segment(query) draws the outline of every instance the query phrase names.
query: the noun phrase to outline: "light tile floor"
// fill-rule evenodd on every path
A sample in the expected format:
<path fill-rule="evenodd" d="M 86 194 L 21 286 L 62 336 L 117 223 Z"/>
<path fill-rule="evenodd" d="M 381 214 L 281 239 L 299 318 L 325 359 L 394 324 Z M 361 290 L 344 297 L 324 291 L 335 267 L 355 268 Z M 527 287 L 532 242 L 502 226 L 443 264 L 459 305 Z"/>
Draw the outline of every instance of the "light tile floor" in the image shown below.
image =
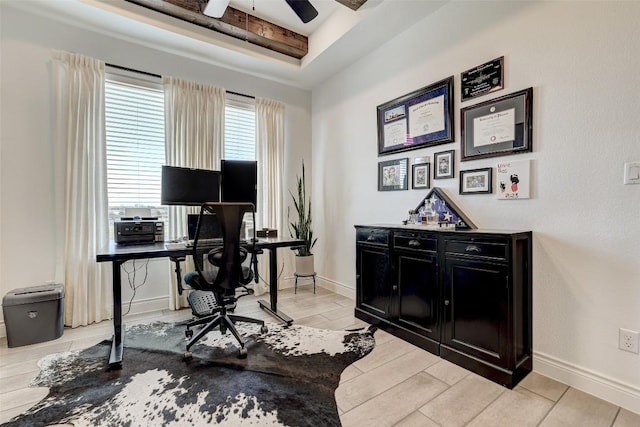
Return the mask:
<path fill-rule="evenodd" d="M 534 372 L 529 375 L 511 391 L 382 331 L 375 332 L 376 347 L 369 355 L 350 366 L 343 372 L 336 397 L 343 427 L 400 426 L 404 427 L 453 426 L 519 426 L 593 426 L 640 427 L 640 415 L 621 408 Z M 85 348 L 111 336 L 113 323 L 109 321 L 85 327 L 65 330 L 62 337 L 53 341 L 9 349 L 4 338 L 0 342 L 0 424 L 28 408 L 46 395 L 47 390 L 28 388 L 29 383 L 38 373 L 37 361 L 43 356 L 51 353 Z M 279 308 L 294 319 L 296 323 L 319 328 L 339 330 L 367 325 L 353 315 L 354 301 L 319 287 L 314 296 L 311 286 L 299 286 L 297 295 L 290 288 L 279 291 Z M 155 320 L 178 321 L 190 318 L 190 310 L 166 311 L 125 317 L 125 323 L 130 324 Z M 269 314 L 259 309 L 255 297 L 247 297 L 240 300 L 236 313 L 274 321 Z"/>

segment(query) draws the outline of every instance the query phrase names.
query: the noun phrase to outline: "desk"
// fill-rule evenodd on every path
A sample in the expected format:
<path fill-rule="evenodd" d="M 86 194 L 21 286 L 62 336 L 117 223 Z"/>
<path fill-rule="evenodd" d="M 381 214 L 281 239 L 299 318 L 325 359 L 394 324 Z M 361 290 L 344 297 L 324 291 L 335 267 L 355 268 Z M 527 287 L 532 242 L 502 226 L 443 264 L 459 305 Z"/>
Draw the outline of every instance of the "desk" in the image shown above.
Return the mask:
<path fill-rule="evenodd" d="M 113 294 L 113 314 L 114 334 L 109 362 L 110 367 L 121 365 L 123 358 L 123 345 L 124 331 L 122 321 L 121 270 L 121 265 L 128 260 L 152 258 L 159 258 L 168 257 L 176 263 L 176 271 L 180 270 L 179 261 L 192 253 L 192 249 L 183 244 L 169 243 L 163 243 L 136 245 L 118 245 L 111 241 L 109 245 L 98 252 L 96 258 L 96 262 L 112 262 L 113 276 L 112 284 Z M 293 320 L 277 309 L 277 249 L 283 247 L 296 247 L 305 244 L 302 240 L 273 237 L 275 238 L 260 238 L 255 244 L 255 250 L 267 249 L 269 253 L 269 277 L 270 303 L 263 300 L 258 300 L 259 306 L 287 324 L 291 324 Z"/>

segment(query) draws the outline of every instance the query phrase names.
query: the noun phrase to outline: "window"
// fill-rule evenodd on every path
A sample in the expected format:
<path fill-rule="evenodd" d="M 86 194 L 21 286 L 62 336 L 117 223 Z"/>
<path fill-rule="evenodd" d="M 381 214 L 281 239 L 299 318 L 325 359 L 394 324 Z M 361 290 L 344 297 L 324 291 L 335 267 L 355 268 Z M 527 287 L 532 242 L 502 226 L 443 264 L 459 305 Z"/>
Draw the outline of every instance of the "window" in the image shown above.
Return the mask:
<path fill-rule="evenodd" d="M 109 70 L 105 84 L 105 104 L 107 159 L 107 175 L 110 233 L 113 233 L 113 222 L 124 216 L 126 208 L 149 208 L 152 216 L 168 222 L 168 207 L 160 205 L 161 183 L 161 166 L 166 164 L 164 124 L 164 93 L 160 79 L 120 70 Z M 228 93 L 226 98 L 225 115 L 225 131 L 224 158 L 232 160 L 256 160 L 255 134 L 255 105 L 254 98 Z"/>
<path fill-rule="evenodd" d="M 229 93 L 226 95 L 225 118 L 225 132 L 224 159 L 231 160 L 256 160 L 255 116 L 255 102 L 253 98 Z"/>
<path fill-rule="evenodd" d="M 255 110 L 255 100 L 250 97 L 235 94 L 227 92 L 226 96 L 225 115 L 225 130 L 224 159 L 229 160 L 256 160 Z M 245 227 L 253 230 L 253 218 L 248 213 L 244 218 Z"/>
<path fill-rule="evenodd" d="M 164 107 L 164 96 L 161 84 L 157 82 L 151 83 L 109 74 L 105 83 L 105 104 L 107 159 L 108 198 L 110 227 L 113 232 L 113 222 L 123 216 L 126 208 L 149 208 L 151 215 L 167 221 L 168 209 L 160 205 L 161 175 L 161 167 L 165 162 Z"/>

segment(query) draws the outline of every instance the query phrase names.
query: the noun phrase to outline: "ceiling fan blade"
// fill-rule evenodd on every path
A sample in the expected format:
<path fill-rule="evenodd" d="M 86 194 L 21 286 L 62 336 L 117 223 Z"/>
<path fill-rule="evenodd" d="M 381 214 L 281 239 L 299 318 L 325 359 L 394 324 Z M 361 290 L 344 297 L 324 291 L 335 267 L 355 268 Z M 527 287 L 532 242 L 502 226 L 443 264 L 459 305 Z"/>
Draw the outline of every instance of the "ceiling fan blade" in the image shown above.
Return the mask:
<path fill-rule="evenodd" d="M 223 16 L 226 9 L 229 3 L 229 0 L 209 0 L 202 14 L 212 17 L 219 18 Z"/>
<path fill-rule="evenodd" d="M 285 0 L 288 4 L 302 21 L 304 23 L 308 23 L 318 15 L 318 12 L 310 2 L 309 0 Z"/>

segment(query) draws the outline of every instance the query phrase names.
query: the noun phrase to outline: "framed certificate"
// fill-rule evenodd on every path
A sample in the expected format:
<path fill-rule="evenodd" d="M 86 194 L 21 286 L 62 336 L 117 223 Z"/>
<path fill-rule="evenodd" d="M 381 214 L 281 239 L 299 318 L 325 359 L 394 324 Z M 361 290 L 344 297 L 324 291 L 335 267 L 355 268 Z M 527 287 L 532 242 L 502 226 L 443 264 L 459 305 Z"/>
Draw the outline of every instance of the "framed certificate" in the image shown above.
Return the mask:
<path fill-rule="evenodd" d="M 454 125 L 453 116 L 453 76 L 395 99 L 377 107 L 378 135 L 378 156 L 409 150 L 452 142 Z"/>
<path fill-rule="evenodd" d="M 532 151 L 532 116 L 533 88 L 527 89 L 461 109 L 461 161 L 472 160 L 480 158 L 500 156 Z"/>

